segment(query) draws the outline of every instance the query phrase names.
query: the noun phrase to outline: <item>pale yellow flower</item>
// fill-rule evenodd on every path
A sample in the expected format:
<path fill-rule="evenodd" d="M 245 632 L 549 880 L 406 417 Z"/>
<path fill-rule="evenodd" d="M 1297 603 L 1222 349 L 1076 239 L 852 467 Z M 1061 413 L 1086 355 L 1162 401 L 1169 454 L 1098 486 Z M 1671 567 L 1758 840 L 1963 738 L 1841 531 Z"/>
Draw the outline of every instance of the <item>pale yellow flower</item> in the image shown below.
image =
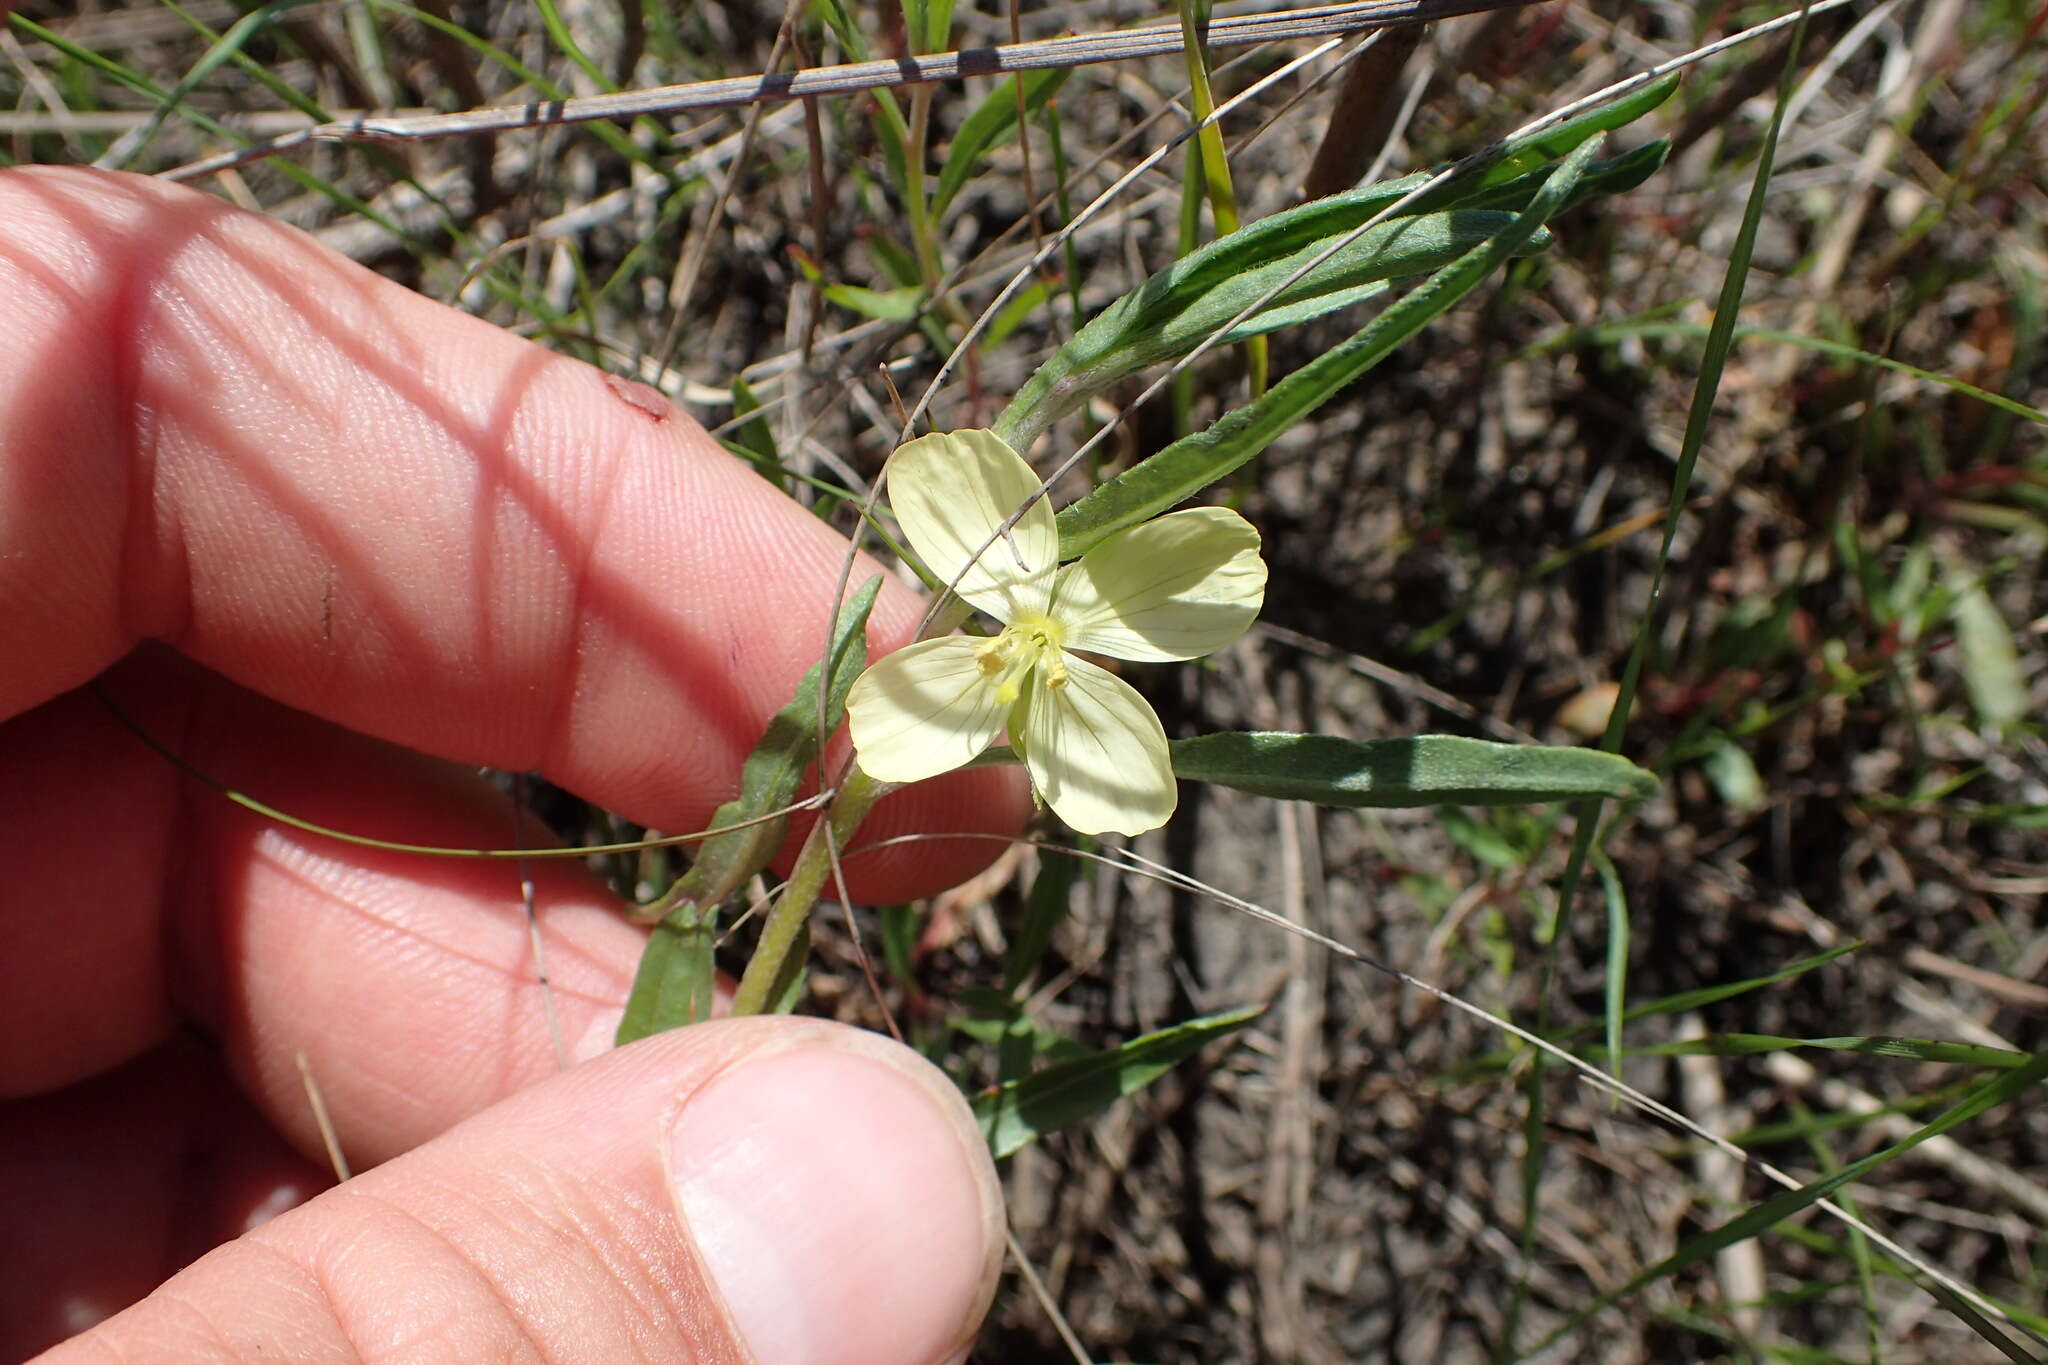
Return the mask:
<path fill-rule="evenodd" d="M 1267 575 L 1257 533 L 1239 514 L 1212 506 L 1176 512 L 1110 536 L 1072 563 L 1060 568 L 1055 516 L 1044 498 L 1034 500 L 1012 528 L 996 533 L 1038 491 L 1040 479 L 1019 455 L 990 431 L 971 430 L 920 437 L 897 450 L 886 477 L 892 507 L 906 539 L 932 573 L 1005 627 L 995 637 L 948 637 L 917 642 L 877 661 L 856 680 L 846 707 L 860 768 L 881 782 L 913 782 L 963 766 L 990 746 L 1006 728 L 1044 803 L 1077 832 L 1137 834 L 1165 823 L 1178 799 L 1165 733 L 1154 711 L 1128 683 L 1070 651 L 1082 650 L 1134 661 L 1186 660 L 1220 649 L 1244 633 L 1260 610 Z"/>

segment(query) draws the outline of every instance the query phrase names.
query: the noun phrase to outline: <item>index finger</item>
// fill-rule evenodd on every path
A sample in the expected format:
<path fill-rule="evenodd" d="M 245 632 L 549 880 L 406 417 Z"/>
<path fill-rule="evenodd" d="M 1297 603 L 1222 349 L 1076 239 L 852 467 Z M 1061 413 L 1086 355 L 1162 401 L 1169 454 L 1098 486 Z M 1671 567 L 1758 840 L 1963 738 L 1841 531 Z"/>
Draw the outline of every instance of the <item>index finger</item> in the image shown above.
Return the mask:
<path fill-rule="evenodd" d="M 0 656 L 0 716 L 18 713 L 92 677 L 142 638 L 159 638 L 242 684 L 357 730 L 464 762 L 538 771 L 600 804 L 660 829 L 694 829 L 730 791 L 739 761 L 822 647 L 845 542 L 723 451 L 689 418 L 579 362 L 558 356 L 358 268 L 287 227 L 194 193 L 138 178 L 42 167 L 0 174 L 0 290 L 19 320 L 19 344 L 0 354 L 0 609 L 22 645 Z M 1019 784 L 996 773 L 964 808 L 894 812 L 890 825 L 1013 830 L 1024 812 Z M 888 581 L 869 625 L 875 653 L 907 642 L 920 611 L 914 593 Z M 953 850 L 949 876 L 987 859 L 985 845 Z"/>

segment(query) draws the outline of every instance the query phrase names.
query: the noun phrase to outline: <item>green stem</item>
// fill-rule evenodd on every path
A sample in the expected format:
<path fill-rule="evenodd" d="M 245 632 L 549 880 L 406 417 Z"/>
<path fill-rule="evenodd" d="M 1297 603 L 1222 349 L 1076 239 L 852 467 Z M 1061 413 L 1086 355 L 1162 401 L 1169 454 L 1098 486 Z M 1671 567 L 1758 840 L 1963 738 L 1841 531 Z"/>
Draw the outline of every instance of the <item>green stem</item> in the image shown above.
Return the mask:
<path fill-rule="evenodd" d="M 733 1016 L 765 1013 L 785 962 L 800 937 L 817 898 L 831 876 L 835 849 L 843 849 L 878 799 L 894 785 L 876 781 L 856 767 L 849 771 L 825 818 L 812 827 L 790 877 L 770 911 L 761 939 L 743 974 L 732 1003 Z"/>

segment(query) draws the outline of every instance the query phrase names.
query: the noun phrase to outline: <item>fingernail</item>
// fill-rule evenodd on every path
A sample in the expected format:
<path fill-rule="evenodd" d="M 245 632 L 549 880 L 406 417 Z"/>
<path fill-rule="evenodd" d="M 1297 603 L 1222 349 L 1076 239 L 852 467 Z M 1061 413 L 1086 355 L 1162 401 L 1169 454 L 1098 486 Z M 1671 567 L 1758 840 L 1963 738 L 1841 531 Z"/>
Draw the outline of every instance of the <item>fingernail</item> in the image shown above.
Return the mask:
<path fill-rule="evenodd" d="M 750 1057 L 691 1095 L 674 1117 L 669 1135 L 670 1176 L 678 1207 L 706 1268 L 753 1357 L 765 1365 L 933 1365 L 957 1356 L 972 1337 L 992 1291 L 1001 1243 L 1001 1204 L 992 1169 L 964 1102 L 946 1080 L 914 1055 L 876 1037 L 848 1033 Z"/>

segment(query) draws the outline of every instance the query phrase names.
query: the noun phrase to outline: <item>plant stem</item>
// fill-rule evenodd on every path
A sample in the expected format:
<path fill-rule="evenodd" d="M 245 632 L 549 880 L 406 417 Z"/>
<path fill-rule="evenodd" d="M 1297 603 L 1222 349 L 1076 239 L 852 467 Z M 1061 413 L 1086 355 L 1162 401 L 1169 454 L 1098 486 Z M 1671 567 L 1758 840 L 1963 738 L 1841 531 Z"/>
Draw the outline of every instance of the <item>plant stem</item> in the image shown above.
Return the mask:
<path fill-rule="evenodd" d="M 775 984 L 781 978 L 785 962 L 804 929 L 810 912 L 831 874 L 836 850 L 845 846 L 877 800 L 894 786 L 877 781 L 855 766 L 848 772 L 825 818 L 813 826 L 789 878 L 769 914 L 761 939 L 742 976 L 733 1001 L 731 1013 L 738 1017 L 767 1011 Z"/>

